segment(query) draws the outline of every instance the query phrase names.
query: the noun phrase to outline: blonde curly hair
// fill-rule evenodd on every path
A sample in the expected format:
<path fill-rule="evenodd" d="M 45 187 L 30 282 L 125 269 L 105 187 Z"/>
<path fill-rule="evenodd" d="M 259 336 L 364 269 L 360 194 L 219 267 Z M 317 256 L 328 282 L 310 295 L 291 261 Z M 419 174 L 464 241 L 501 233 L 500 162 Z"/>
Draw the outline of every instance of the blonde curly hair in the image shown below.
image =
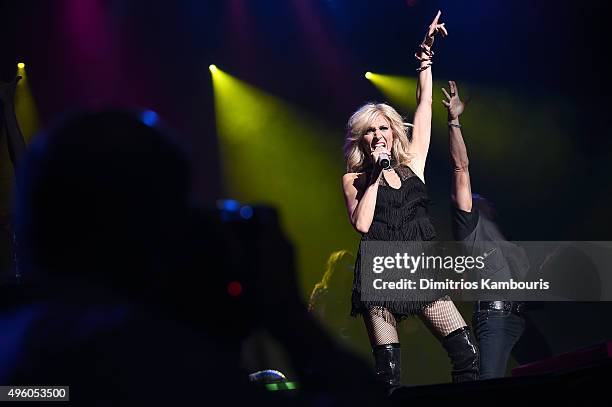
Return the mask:
<path fill-rule="evenodd" d="M 370 152 L 363 143 L 363 137 L 376 119 L 381 115 L 389 121 L 393 136 L 392 146 L 390 151 L 393 158 L 398 164 L 409 164 L 413 155 L 407 152 L 411 141 L 411 124 L 405 122 L 401 115 L 390 105 L 383 103 L 367 103 L 354 112 L 349 119 L 347 126 L 347 134 L 344 146 L 344 156 L 346 163 L 346 172 L 363 172 L 370 164 L 369 156 Z"/>

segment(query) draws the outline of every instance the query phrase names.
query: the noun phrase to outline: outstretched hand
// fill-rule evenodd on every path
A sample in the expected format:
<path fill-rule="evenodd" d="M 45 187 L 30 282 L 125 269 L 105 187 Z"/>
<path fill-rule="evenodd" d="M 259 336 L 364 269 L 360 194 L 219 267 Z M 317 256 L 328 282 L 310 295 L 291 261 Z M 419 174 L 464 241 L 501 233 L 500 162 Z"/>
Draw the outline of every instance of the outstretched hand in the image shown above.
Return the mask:
<path fill-rule="evenodd" d="M 441 11 L 438 11 L 434 19 L 428 28 L 425 37 L 420 45 L 420 49 L 415 55 L 417 59 L 422 61 L 426 60 L 430 60 L 433 56 L 433 51 L 431 50 L 435 39 L 436 34 L 440 33 L 444 37 L 448 36 L 448 32 L 445 26 L 445 23 L 438 23 L 441 15 Z"/>
<path fill-rule="evenodd" d="M 466 107 L 470 100 L 470 98 L 466 99 L 465 101 L 461 101 L 455 81 L 448 81 L 449 85 L 450 93 L 444 88 L 442 90 L 446 98 L 446 99 L 441 101 L 447 108 L 448 112 L 448 116 L 450 120 L 457 119 L 464 111 Z"/>
<path fill-rule="evenodd" d="M 444 37 L 448 36 L 448 32 L 445 26 L 445 23 L 439 23 L 439 19 L 441 15 L 441 11 L 438 11 L 434 19 L 430 25 L 429 24 L 428 30 L 425 36 L 423 43 L 430 48 L 433 44 L 435 39 L 435 34 L 440 33 Z"/>

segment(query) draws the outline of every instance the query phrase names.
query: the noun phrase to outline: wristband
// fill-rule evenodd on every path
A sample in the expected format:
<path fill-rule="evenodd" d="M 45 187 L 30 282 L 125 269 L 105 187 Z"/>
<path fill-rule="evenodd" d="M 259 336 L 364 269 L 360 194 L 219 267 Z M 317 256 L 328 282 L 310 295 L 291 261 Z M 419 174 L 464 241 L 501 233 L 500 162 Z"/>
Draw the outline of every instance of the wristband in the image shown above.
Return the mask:
<path fill-rule="evenodd" d="M 423 66 L 416 69 L 417 72 L 420 72 L 425 70 L 431 67 L 432 65 L 431 61 L 429 64 Z"/>

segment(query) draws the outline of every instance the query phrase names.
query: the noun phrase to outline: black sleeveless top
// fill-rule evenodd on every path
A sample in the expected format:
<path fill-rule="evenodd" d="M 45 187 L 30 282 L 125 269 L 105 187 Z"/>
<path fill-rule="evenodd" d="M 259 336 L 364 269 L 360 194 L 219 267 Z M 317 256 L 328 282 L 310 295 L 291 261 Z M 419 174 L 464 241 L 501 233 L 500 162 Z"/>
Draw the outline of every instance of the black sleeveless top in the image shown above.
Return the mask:
<path fill-rule="evenodd" d="M 401 181 L 401 186 L 397 189 L 387 184 L 385 177 L 381 176 L 373 220 L 368 232 L 362 235 L 362 240 L 416 241 L 425 240 L 432 240 L 436 238 L 435 230 L 428 215 L 428 205 L 430 201 L 427 194 L 426 186 L 421 180 L 408 166 L 401 165 L 394 168 Z"/>
<path fill-rule="evenodd" d="M 421 179 L 406 165 L 398 165 L 393 168 L 401 180 L 401 186 L 396 189 L 386 183 L 385 177 L 381 176 L 373 220 L 368 232 L 362 235 L 362 241 L 427 241 L 436 239 L 435 229 L 428 214 L 428 207 L 430 202 L 425 185 Z M 360 289 L 361 285 L 361 275 L 360 271 L 361 255 L 358 251 L 355 269 L 352 298 L 352 306 L 351 315 L 355 315 L 373 307 L 383 307 L 399 317 L 419 313 L 427 303 L 411 301 L 369 302 L 361 301 Z"/>

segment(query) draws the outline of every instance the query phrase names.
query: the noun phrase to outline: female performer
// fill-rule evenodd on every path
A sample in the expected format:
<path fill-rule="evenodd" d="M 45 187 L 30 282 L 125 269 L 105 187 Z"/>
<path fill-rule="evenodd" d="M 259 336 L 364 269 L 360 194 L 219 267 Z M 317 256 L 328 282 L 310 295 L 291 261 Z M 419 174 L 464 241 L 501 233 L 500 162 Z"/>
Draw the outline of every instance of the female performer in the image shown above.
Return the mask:
<path fill-rule="evenodd" d="M 424 169 L 430 140 L 432 109 L 432 47 L 436 33 L 446 36 L 447 31 L 443 23 L 438 22 L 441 12 L 437 13 L 415 55 L 420 62 L 416 92 L 417 102 L 411 135 L 401 116 L 390 105 L 368 103 L 356 111 L 348 121 L 348 132 L 344 150 L 347 172 L 343 177 L 343 186 L 346 204 L 350 220 L 355 229 L 362 234 L 362 241 L 426 241 L 435 239 L 435 231 L 427 212 L 428 199 L 424 179 Z M 400 385 L 400 345 L 398 341 L 397 322 L 408 315 L 420 315 L 426 324 L 441 341 L 453 364 L 452 376 L 453 382 L 475 380 L 478 376 L 478 352 L 464 320 L 450 299 L 445 297 L 433 302 L 411 301 L 362 301 L 360 292 L 361 286 L 360 254 L 357 255 L 352 296 L 352 315 L 362 314 L 373 350 L 377 380 L 383 384 L 389 394 Z M 378 160 L 386 156 L 390 158 L 391 167 L 383 169 Z"/>

